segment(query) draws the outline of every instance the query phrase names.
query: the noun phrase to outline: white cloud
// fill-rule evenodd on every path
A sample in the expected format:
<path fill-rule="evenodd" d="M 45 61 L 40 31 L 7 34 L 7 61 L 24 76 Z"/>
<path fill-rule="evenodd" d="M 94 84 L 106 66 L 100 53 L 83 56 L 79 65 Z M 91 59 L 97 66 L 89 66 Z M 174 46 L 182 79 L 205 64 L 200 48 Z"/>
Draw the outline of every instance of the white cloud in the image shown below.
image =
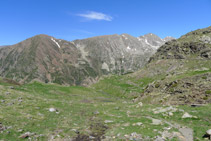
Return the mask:
<path fill-rule="evenodd" d="M 80 14 L 77 14 L 77 16 L 83 17 L 90 20 L 99 20 L 112 21 L 113 18 L 110 16 L 99 12 L 89 11 L 88 12 Z"/>

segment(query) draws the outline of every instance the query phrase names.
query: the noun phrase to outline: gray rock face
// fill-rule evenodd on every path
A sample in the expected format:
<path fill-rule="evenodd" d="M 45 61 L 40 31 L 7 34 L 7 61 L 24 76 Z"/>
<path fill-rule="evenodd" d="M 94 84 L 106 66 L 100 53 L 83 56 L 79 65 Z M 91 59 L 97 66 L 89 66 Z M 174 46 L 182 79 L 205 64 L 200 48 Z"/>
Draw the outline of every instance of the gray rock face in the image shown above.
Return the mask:
<path fill-rule="evenodd" d="M 157 50 L 153 48 L 149 45 L 139 41 L 138 39 L 134 37 L 127 34 L 118 35 L 116 34 L 112 35 L 102 36 L 80 40 L 73 41 L 76 47 L 82 54 L 81 60 L 85 60 L 91 66 L 98 68 L 98 72 L 101 74 L 114 73 L 118 74 L 122 74 L 136 70 L 143 66 L 151 55 Z"/>
<path fill-rule="evenodd" d="M 96 81 L 100 76 L 110 74 L 123 74 L 136 71 L 141 68 L 156 51 L 157 48 L 165 42 L 157 36 L 152 34 L 142 36 L 137 38 L 126 34 L 119 35 L 115 34 L 115 35 L 100 36 L 81 40 L 76 40 L 71 42 L 54 38 L 47 35 L 39 35 L 28 39 L 15 45 L 0 49 L 0 75 L 17 81 L 21 83 L 26 83 L 34 80 L 38 80 L 44 82 L 50 82 L 62 84 L 75 85 L 87 85 Z"/>

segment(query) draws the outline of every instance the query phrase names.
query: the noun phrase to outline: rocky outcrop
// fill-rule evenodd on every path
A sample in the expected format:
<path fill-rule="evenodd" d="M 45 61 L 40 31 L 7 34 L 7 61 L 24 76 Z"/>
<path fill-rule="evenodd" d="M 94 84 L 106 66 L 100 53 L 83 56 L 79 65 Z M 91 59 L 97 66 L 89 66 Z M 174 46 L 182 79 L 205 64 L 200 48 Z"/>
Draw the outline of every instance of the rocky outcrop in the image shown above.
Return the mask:
<path fill-rule="evenodd" d="M 168 42 L 167 42 L 161 47 L 157 50 L 157 52 L 150 60 L 169 59 L 194 59 L 211 59 L 211 27 L 208 27 L 208 28 L 197 30 L 189 33 L 183 36 L 179 39 L 178 40 L 174 40 L 174 39 Z"/>

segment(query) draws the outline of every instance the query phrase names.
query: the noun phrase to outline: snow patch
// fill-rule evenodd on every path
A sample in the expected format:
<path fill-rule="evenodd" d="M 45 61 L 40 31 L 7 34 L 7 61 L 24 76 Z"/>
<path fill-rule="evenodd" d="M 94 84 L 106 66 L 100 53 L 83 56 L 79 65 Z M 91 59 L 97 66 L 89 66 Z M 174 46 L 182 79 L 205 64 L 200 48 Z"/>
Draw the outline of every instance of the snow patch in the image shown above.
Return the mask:
<path fill-rule="evenodd" d="M 130 46 L 127 46 L 127 49 L 130 50 L 131 49 Z"/>
<path fill-rule="evenodd" d="M 149 40 L 145 39 L 145 43 L 151 46 L 151 44 L 147 41 Z"/>
<path fill-rule="evenodd" d="M 145 39 L 145 43 L 150 46 L 156 49 L 160 48 L 158 47 L 160 46 L 154 46 L 149 43 L 147 39 Z"/>
<path fill-rule="evenodd" d="M 142 40 L 138 37 L 136 38 L 140 41 Z"/>
<path fill-rule="evenodd" d="M 125 35 L 121 35 L 127 40 L 128 39 Z"/>
<path fill-rule="evenodd" d="M 57 43 L 59 42 L 57 42 L 52 38 L 50 39 L 55 43 L 56 43 L 56 44 L 60 49 L 60 45 Z"/>

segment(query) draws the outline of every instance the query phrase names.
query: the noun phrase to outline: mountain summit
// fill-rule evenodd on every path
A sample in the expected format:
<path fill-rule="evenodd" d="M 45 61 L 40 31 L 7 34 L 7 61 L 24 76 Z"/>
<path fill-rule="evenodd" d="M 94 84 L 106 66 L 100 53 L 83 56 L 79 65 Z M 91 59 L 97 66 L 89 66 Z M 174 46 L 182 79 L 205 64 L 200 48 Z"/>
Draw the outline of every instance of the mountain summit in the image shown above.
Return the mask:
<path fill-rule="evenodd" d="M 172 40 L 176 38 L 174 38 L 169 36 L 163 39 L 162 39 L 158 36 L 154 34 L 151 33 L 138 37 L 139 41 L 145 42 L 148 46 L 149 45 L 154 48 L 157 49 L 164 44 L 164 43 Z"/>

